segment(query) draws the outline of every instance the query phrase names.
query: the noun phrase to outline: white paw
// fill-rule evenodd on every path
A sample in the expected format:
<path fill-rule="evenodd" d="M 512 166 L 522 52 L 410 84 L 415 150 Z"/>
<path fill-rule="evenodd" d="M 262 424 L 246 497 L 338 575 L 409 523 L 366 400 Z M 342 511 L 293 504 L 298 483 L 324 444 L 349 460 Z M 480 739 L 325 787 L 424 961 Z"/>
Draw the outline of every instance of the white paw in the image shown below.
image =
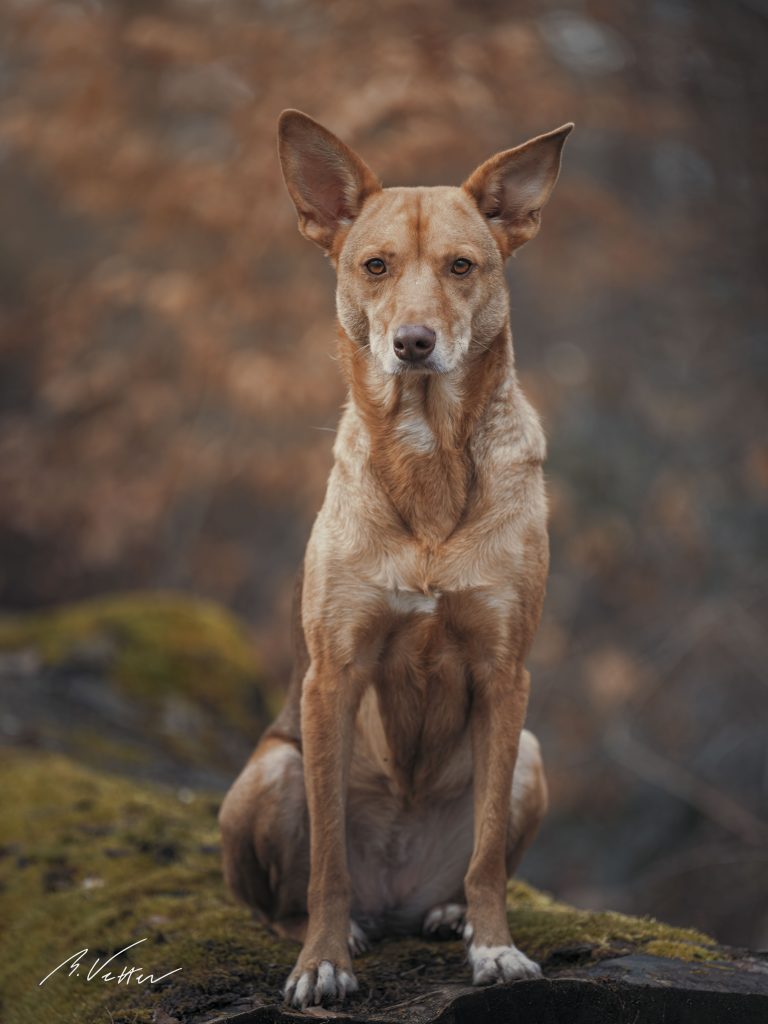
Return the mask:
<path fill-rule="evenodd" d="M 473 973 L 473 985 L 488 985 L 497 982 L 505 982 L 528 979 L 537 979 L 543 976 L 538 964 L 531 960 L 512 944 L 508 946 L 481 946 L 472 942 L 469 947 L 468 956 Z"/>
<path fill-rule="evenodd" d="M 348 946 L 351 957 L 358 956 L 370 950 L 370 944 L 368 938 L 362 928 L 354 920 L 350 920 L 350 925 L 348 935 Z"/>
<path fill-rule="evenodd" d="M 451 902 L 437 905 L 428 912 L 423 923 L 422 930 L 425 935 L 452 938 L 460 937 L 463 933 L 466 909 L 465 905 Z"/>
<path fill-rule="evenodd" d="M 318 1005 L 336 1001 L 342 1001 L 348 993 L 356 991 L 358 987 L 357 981 L 352 971 L 340 967 L 327 960 L 319 961 L 317 968 L 310 967 L 302 969 L 296 968 L 289 977 L 284 989 L 284 998 L 288 1004 L 303 1010 L 309 1005 Z"/>

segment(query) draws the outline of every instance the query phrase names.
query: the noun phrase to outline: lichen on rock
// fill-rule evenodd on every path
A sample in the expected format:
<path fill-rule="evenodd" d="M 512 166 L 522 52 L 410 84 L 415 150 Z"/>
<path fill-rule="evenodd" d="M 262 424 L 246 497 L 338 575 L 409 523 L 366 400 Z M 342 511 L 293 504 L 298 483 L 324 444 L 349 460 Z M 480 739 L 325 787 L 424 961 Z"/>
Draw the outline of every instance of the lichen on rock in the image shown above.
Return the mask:
<path fill-rule="evenodd" d="M 713 939 L 697 930 L 670 926 L 649 917 L 638 918 L 611 911 L 596 912 L 580 910 L 555 900 L 520 881 L 512 881 L 509 886 L 509 918 L 511 929 L 517 941 L 534 957 L 544 962 L 555 953 L 571 949 L 580 949 L 591 958 L 604 958 L 619 953 L 639 950 L 686 961 L 715 960 L 724 954 Z"/>
<path fill-rule="evenodd" d="M 35 615 L 0 618 L 0 694 L 6 722 L 17 718 L 22 727 L 9 737 L 16 746 L 0 751 L 0 786 L 5 795 L 0 812 L 0 1015 L 4 1023 L 115 1024 L 201 1024 L 247 1010 L 253 1020 L 282 1020 L 280 989 L 296 958 L 297 946 L 274 936 L 226 893 L 221 872 L 217 810 L 222 795 L 275 707 L 245 629 L 222 609 L 178 595 L 135 595 L 98 600 Z M 615 994 L 623 976 L 658 974 L 657 994 L 671 984 L 688 985 L 687 968 L 728 984 L 755 977 L 755 963 L 727 962 L 734 954 L 699 932 L 614 913 L 576 910 L 516 880 L 509 885 L 509 919 L 513 936 L 523 951 L 540 961 L 565 1014 L 582 991 Z M 530 983 L 472 991 L 463 944 L 414 938 L 383 940 L 354 962 L 360 988 L 346 1007 L 354 1020 L 431 1021 L 462 1001 L 472 1003 L 469 1020 L 507 1019 Z M 159 979 L 103 981 L 105 968 L 117 977 L 132 966 Z M 626 1002 L 633 1015 L 639 1003 Z"/>
<path fill-rule="evenodd" d="M 195 702 L 215 709 L 227 723 L 240 727 L 244 711 L 253 716 L 252 696 L 263 674 L 244 628 L 228 611 L 213 603 L 172 593 L 138 593 L 108 597 L 69 605 L 47 612 L 0 618 L 0 651 L 34 650 L 46 667 L 93 665 L 104 671 L 131 697 L 158 706 L 164 694 L 181 694 Z"/>
<path fill-rule="evenodd" d="M 228 784 L 276 709 L 278 698 L 268 688 L 259 659 L 243 625 L 226 610 L 208 602 L 173 593 L 136 593 L 101 598 L 38 613 L 0 617 L 0 698 L 9 719 L 16 720 L 24 743 L 73 755 L 83 762 L 133 775 L 221 787 Z"/>
<path fill-rule="evenodd" d="M 230 1010 L 279 1002 L 280 987 L 296 956 L 296 945 L 275 938 L 227 895 L 221 878 L 216 817 L 218 797 L 137 783 L 86 768 L 65 757 L 18 751 L 0 753 L 0 787 L 14 799 L 4 802 L 0 828 L 0 917 L 8 923 L 0 937 L 0 990 L 4 992 L 3 1021 L 10 1024 L 55 1020 L 65 1024 L 145 1024 L 161 1012 L 191 1024 Z M 559 951 L 577 949 L 587 961 L 638 949 L 657 953 L 662 942 L 671 955 L 692 959 L 728 956 L 701 933 L 610 913 L 593 914 L 568 907 L 517 881 L 510 886 L 510 923 L 522 950 L 554 965 Z M 350 1009 L 370 1013 L 429 991 L 431 987 L 468 980 L 463 947 L 457 942 L 437 943 L 415 938 L 381 942 L 354 963 L 361 988 Z M 117 959 L 116 966 L 138 965 L 158 976 L 180 966 L 181 970 L 157 985 L 88 981 L 84 976 L 93 963 L 141 939 L 146 940 Z M 62 968 L 40 987 L 38 982 L 66 958 L 87 947 L 79 976 L 69 977 Z"/>
<path fill-rule="evenodd" d="M 44 1020 L 89 1024 L 111 1019 L 116 1024 L 149 1021 L 156 1007 L 181 1016 L 226 1004 L 236 994 L 262 988 L 273 999 L 280 979 L 292 960 L 292 951 L 253 922 L 246 911 L 230 902 L 224 891 L 219 861 L 216 799 L 183 791 L 179 794 L 96 773 L 64 758 L 5 751 L 0 756 L 0 786 L 15 799 L 5 803 L 0 828 L 1 918 L 8 923 L 0 937 L 0 989 L 4 994 L 3 1020 L 8 1024 L 26 1024 Z M 97 957 L 102 960 L 138 939 L 147 940 L 118 959 L 119 966 L 140 965 L 157 976 L 181 966 L 182 970 L 157 986 L 87 981 L 85 975 Z M 37 983 L 62 961 L 87 947 L 80 975 L 70 977 L 61 969 L 41 987 Z"/>

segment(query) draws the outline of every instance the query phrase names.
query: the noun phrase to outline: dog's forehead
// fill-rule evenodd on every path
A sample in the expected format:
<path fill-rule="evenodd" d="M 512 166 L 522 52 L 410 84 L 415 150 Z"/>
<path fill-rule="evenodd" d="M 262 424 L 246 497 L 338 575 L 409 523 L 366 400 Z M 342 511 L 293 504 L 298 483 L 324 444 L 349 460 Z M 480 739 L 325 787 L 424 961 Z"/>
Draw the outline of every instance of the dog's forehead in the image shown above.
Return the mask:
<path fill-rule="evenodd" d="M 411 252 L 425 253 L 433 249 L 441 254 L 445 250 L 455 249 L 468 241 L 484 247 L 493 240 L 471 197 L 462 188 L 447 186 L 413 188 L 397 187 L 383 189 L 369 198 L 350 232 L 349 241 L 355 248 L 363 241 L 405 255 Z"/>

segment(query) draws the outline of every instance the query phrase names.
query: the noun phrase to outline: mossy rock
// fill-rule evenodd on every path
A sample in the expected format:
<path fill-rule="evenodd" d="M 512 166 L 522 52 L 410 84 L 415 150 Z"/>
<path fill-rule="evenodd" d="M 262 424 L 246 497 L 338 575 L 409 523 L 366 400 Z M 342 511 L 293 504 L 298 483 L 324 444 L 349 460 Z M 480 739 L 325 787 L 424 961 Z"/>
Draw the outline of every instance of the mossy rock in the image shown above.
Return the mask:
<path fill-rule="evenodd" d="M 62 756 L 6 750 L 0 754 L 0 785 L 7 796 L 0 819 L 0 918 L 7 923 L 0 937 L 0 1018 L 7 1024 L 35 1024 L 48 1020 L 63 1024 L 139 1024 L 169 1019 L 194 1024 L 225 1013 L 278 1004 L 280 987 L 296 957 L 296 945 L 274 938 L 229 898 L 222 881 L 216 817 L 218 798 L 171 791 L 98 773 Z M 593 964 L 605 957 L 646 950 L 700 962 L 729 955 L 702 933 L 611 913 L 595 914 L 574 910 L 518 882 L 510 886 L 510 923 L 522 950 L 540 959 L 550 977 L 574 959 Z M 361 991 L 349 1003 L 352 1014 L 377 1016 L 430 990 L 468 981 L 464 951 L 460 943 L 386 940 L 355 962 Z M 139 966 L 156 976 L 182 968 L 158 984 L 87 981 L 85 975 L 97 957 L 103 959 L 141 939 L 146 940 L 118 958 L 113 967 Z M 80 974 L 70 977 L 62 968 L 40 987 L 38 982 L 62 961 L 85 948 Z"/>
<path fill-rule="evenodd" d="M 275 713 L 277 700 L 267 689 L 262 668 L 244 626 L 218 605 L 181 595 L 136 593 L 102 598 L 40 613 L 0 617 L 0 698 L 7 712 L 19 722 L 19 742 L 71 754 L 88 763 L 182 784 L 225 785 L 239 768 L 261 731 Z"/>

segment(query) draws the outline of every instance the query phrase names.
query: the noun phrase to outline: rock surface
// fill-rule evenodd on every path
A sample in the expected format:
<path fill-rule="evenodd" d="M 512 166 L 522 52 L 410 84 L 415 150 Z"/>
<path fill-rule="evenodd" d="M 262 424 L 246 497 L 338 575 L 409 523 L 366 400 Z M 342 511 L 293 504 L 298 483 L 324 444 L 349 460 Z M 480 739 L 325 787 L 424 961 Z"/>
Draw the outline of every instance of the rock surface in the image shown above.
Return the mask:
<path fill-rule="evenodd" d="M 134 593 L 67 605 L 59 609 L 20 616 L 0 616 L 0 742 L 69 754 L 89 765 L 147 779 L 223 790 L 243 765 L 257 737 L 275 712 L 275 703 L 265 686 L 262 670 L 242 623 L 218 605 L 172 593 Z"/>
<path fill-rule="evenodd" d="M 380 942 L 354 963 L 361 990 L 344 1005 L 300 1014 L 283 1009 L 279 991 L 295 959 L 297 946 L 275 938 L 226 894 L 221 875 L 217 812 L 223 785 L 268 714 L 270 700 L 248 642 L 238 625 L 213 606 L 173 598 L 132 596 L 26 619 L 0 620 L 0 693 L 5 717 L 20 724 L 4 733 L 14 743 L 0 751 L 0 921 L 0 1018 L 4 1024 L 210 1024 L 214 1021 L 244 1024 L 314 1019 L 423 1024 L 464 1024 L 520 1019 L 527 1023 L 696 1024 L 768 1020 L 768 966 L 760 957 L 720 946 L 700 932 L 613 913 L 588 913 L 559 903 L 518 881 L 509 887 L 509 923 L 518 946 L 543 964 L 545 980 L 473 990 L 462 944 L 413 938 Z M 182 726 L 169 727 L 168 707 L 187 707 Z M 153 773 L 165 786 L 146 781 Z"/>
<path fill-rule="evenodd" d="M 216 814 L 219 798 L 184 788 L 176 792 L 97 772 L 60 756 L 7 749 L 0 756 L 0 787 L 15 798 L 6 804 L 0 824 L 0 916 L 9 923 L 0 938 L 0 986 L 4 1024 L 50 1021 L 94 1024 L 108 1019 L 114 1024 L 208 1024 L 212 1021 L 254 1022 L 311 1019 L 404 1022 L 498 1021 L 520 1016 L 527 1022 L 658 1021 L 763 1021 L 768 1013 L 768 972 L 760 959 L 719 947 L 704 934 L 618 914 L 576 911 L 516 882 L 509 889 L 510 924 L 521 949 L 543 962 L 546 980 L 478 990 L 469 987 L 463 947 L 458 942 L 430 942 L 417 938 L 381 942 L 354 963 L 361 989 L 345 1006 L 301 1015 L 282 1009 L 279 989 L 298 952 L 293 944 L 275 939 L 227 896 L 221 879 Z M 96 960 L 102 961 L 138 942 L 109 965 L 115 974 L 132 966 L 166 979 L 139 985 L 134 977 L 118 983 L 85 976 Z M 82 970 L 70 977 L 67 966 L 39 985 L 48 972 L 82 949 Z"/>
<path fill-rule="evenodd" d="M 492 1024 L 519 1019 L 527 1024 L 658 1024 L 726 1024 L 764 1024 L 768 1007 L 768 968 L 750 958 L 736 963 L 717 963 L 703 969 L 660 958 L 630 955 L 618 960 L 607 961 L 597 967 L 558 974 L 540 981 L 527 981 L 480 990 L 449 986 L 375 1014 L 312 1011 L 314 1020 L 346 1020 L 348 1024 Z M 306 1021 L 309 1015 L 287 1012 L 275 1006 L 215 1018 L 215 1024 L 259 1024 Z"/>

